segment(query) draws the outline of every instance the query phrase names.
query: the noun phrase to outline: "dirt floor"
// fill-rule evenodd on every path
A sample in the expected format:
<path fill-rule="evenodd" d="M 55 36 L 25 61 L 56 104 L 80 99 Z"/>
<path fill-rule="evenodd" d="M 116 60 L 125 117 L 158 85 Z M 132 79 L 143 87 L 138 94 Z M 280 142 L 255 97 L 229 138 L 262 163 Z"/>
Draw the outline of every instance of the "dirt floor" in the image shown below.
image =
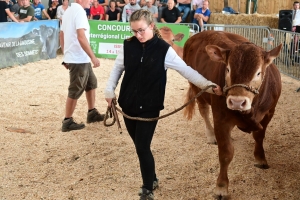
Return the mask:
<path fill-rule="evenodd" d="M 138 199 L 137 193 L 141 184 L 138 160 L 132 142 L 129 137 L 122 119 L 123 134 L 119 133 L 116 125 L 107 128 L 101 123 L 90 124 L 82 130 L 63 133 L 60 129 L 64 113 L 68 82 L 68 71 L 60 65 L 63 56 L 59 55 L 56 59 L 42 61 L 0 70 L 0 97 L 1 101 L 0 120 L 0 200 L 16 200 L 20 199 L 37 200 L 83 200 L 131 200 Z M 235 129 L 232 134 L 235 148 L 235 156 L 229 167 L 229 173 L 230 185 L 229 190 L 232 199 L 237 200 L 286 200 L 300 200 L 300 92 L 295 92 L 300 86 L 300 82 L 282 75 L 283 90 L 273 119 L 268 128 L 264 145 L 266 154 L 271 169 L 264 170 L 254 167 L 254 158 L 253 154 L 254 142 L 252 136 Z M 219 170 L 217 146 L 207 144 L 204 132 L 204 124 L 197 113 L 193 120 L 187 121 L 181 112 L 159 121 L 152 145 L 160 186 L 154 193 L 157 200 L 200 200 L 213 199 L 212 192 L 215 185 Z M 169 112 L 181 106 L 188 86 L 187 81 L 174 71 L 169 70 L 164 114 Z M 107 104 L 104 99 L 104 88 L 114 61 L 107 59 L 101 59 L 101 67 L 95 69 L 99 85 L 97 92 L 97 107 L 101 112 L 105 112 Z M 79 100 L 74 117 L 78 122 L 86 120 L 87 104 L 83 95 Z M 12 128 L 24 129 L 18 131 Z"/>

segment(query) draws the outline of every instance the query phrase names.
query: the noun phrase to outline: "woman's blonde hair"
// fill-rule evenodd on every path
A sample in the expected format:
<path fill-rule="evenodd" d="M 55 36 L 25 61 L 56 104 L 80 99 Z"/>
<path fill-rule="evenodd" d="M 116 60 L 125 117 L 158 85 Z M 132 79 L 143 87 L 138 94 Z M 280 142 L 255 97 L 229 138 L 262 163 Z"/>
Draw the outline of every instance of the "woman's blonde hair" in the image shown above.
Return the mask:
<path fill-rule="evenodd" d="M 149 11 L 144 9 L 140 9 L 135 11 L 131 14 L 129 22 L 139 21 L 141 20 L 145 20 L 148 25 L 152 24 L 151 23 L 155 23 L 155 21 L 154 21 L 152 13 Z M 155 34 L 160 38 L 161 38 L 161 35 L 158 29 L 155 24 L 154 25 L 154 29 L 153 29 Z M 129 40 L 132 38 L 128 38 Z"/>

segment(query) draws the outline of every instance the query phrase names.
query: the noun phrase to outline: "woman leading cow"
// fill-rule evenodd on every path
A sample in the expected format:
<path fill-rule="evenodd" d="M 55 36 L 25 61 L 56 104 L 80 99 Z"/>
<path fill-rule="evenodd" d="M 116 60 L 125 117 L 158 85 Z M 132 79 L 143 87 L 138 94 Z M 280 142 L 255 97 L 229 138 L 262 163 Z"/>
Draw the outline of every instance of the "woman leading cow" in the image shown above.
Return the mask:
<path fill-rule="evenodd" d="M 174 69 L 192 83 L 202 89 L 210 85 L 216 85 L 214 89 L 210 88 L 207 92 L 214 93 L 218 95 L 222 94 L 221 88 L 217 85 L 209 81 L 185 63 L 176 53 L 172 47 L 162 39 L 158 30 L 154 23 L 154 19 L 149 11 L 141 9 L 133 12 L 130 18 L 130 26 L 133 37 L 126 39 L 117 57 L 106 86 L 105 95 L 105 99 L 111 107 L 112 99 L 116 97 L 114 91 L 124 70 L 124 75 L 119 94 L 118 102 L 124 113 L 133 117 L 150 118 L 158 117 L 160 112 L 164 107 L 164 100 L 166 81 L 166 73 L 168 68 Z M 133 141 L 138 156 L 143 183 L 139 193 L 141 200 L 153 200 L 154 196 L 152 192 L 158 185 L 158 181 L 155 170 L 155 162 L 150 147 L 157 121 L 153 121 L 149 122 L 132 120 L 124 117 L 124 121 L 129 134 Z"/>

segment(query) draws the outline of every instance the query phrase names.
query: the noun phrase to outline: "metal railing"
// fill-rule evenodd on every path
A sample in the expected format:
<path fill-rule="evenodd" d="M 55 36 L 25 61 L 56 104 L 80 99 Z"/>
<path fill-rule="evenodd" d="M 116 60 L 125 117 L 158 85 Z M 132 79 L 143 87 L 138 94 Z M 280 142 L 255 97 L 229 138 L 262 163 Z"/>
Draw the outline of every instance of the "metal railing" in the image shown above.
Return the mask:
<path fill-rule="evenodd" d="M 298 33 L 287 31 L 275 29 L 271 29 L 271 33 L 274 39 L 272 43 L 273 48 L 277 46 L 282 43 L 283 45 L 282 49 L 279 56 L 274 61 L 274 62 L 280 71 L 280 72 L 289 76 L 295 79 L 300 80 L 300 61 L 299 44 L 300 34 Z"/>

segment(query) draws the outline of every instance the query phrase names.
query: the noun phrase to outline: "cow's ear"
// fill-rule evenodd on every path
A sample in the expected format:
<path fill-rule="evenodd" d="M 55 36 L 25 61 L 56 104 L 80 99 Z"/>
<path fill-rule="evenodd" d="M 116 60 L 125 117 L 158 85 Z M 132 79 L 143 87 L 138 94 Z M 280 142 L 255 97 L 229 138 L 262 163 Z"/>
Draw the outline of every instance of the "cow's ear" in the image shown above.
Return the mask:
<path fill-rule="evenodd" d="M 179 33 L 174 36 L 174 40 L 179 42 L 184 38 L 184 34 L 183 33 Z"/>
<path fill-rule="evenodd" d="M 34 35 L 39 35 L 39 30 L 37 29 L 33 29 L 32 32 Z"/>
<path fill-rule="evenodd" d="M 47 33 L 47 37 L 51 36 L 53 32 L 53 29 L 52 28 L 48 28 Z"/>
<path fill-rule="evenodd" d="M 209 56 L 211 60 L 218 62 L 224 62 L 226 65 L 227 59 L 227 57 L 230 51 L 231 50 L 227 50 L 219 47 L 215 45 L 207 45 L 205 48 L 207 53 Z"/>
<path fill-rule="evenodd" d="M 279 54 L 281 50 L 282 46 L 282 44 L 279 45 L 270 51 L 266 52 L 265 55 L 265 62 L 267 66 L 271 64 L 273 61 Z"/>

